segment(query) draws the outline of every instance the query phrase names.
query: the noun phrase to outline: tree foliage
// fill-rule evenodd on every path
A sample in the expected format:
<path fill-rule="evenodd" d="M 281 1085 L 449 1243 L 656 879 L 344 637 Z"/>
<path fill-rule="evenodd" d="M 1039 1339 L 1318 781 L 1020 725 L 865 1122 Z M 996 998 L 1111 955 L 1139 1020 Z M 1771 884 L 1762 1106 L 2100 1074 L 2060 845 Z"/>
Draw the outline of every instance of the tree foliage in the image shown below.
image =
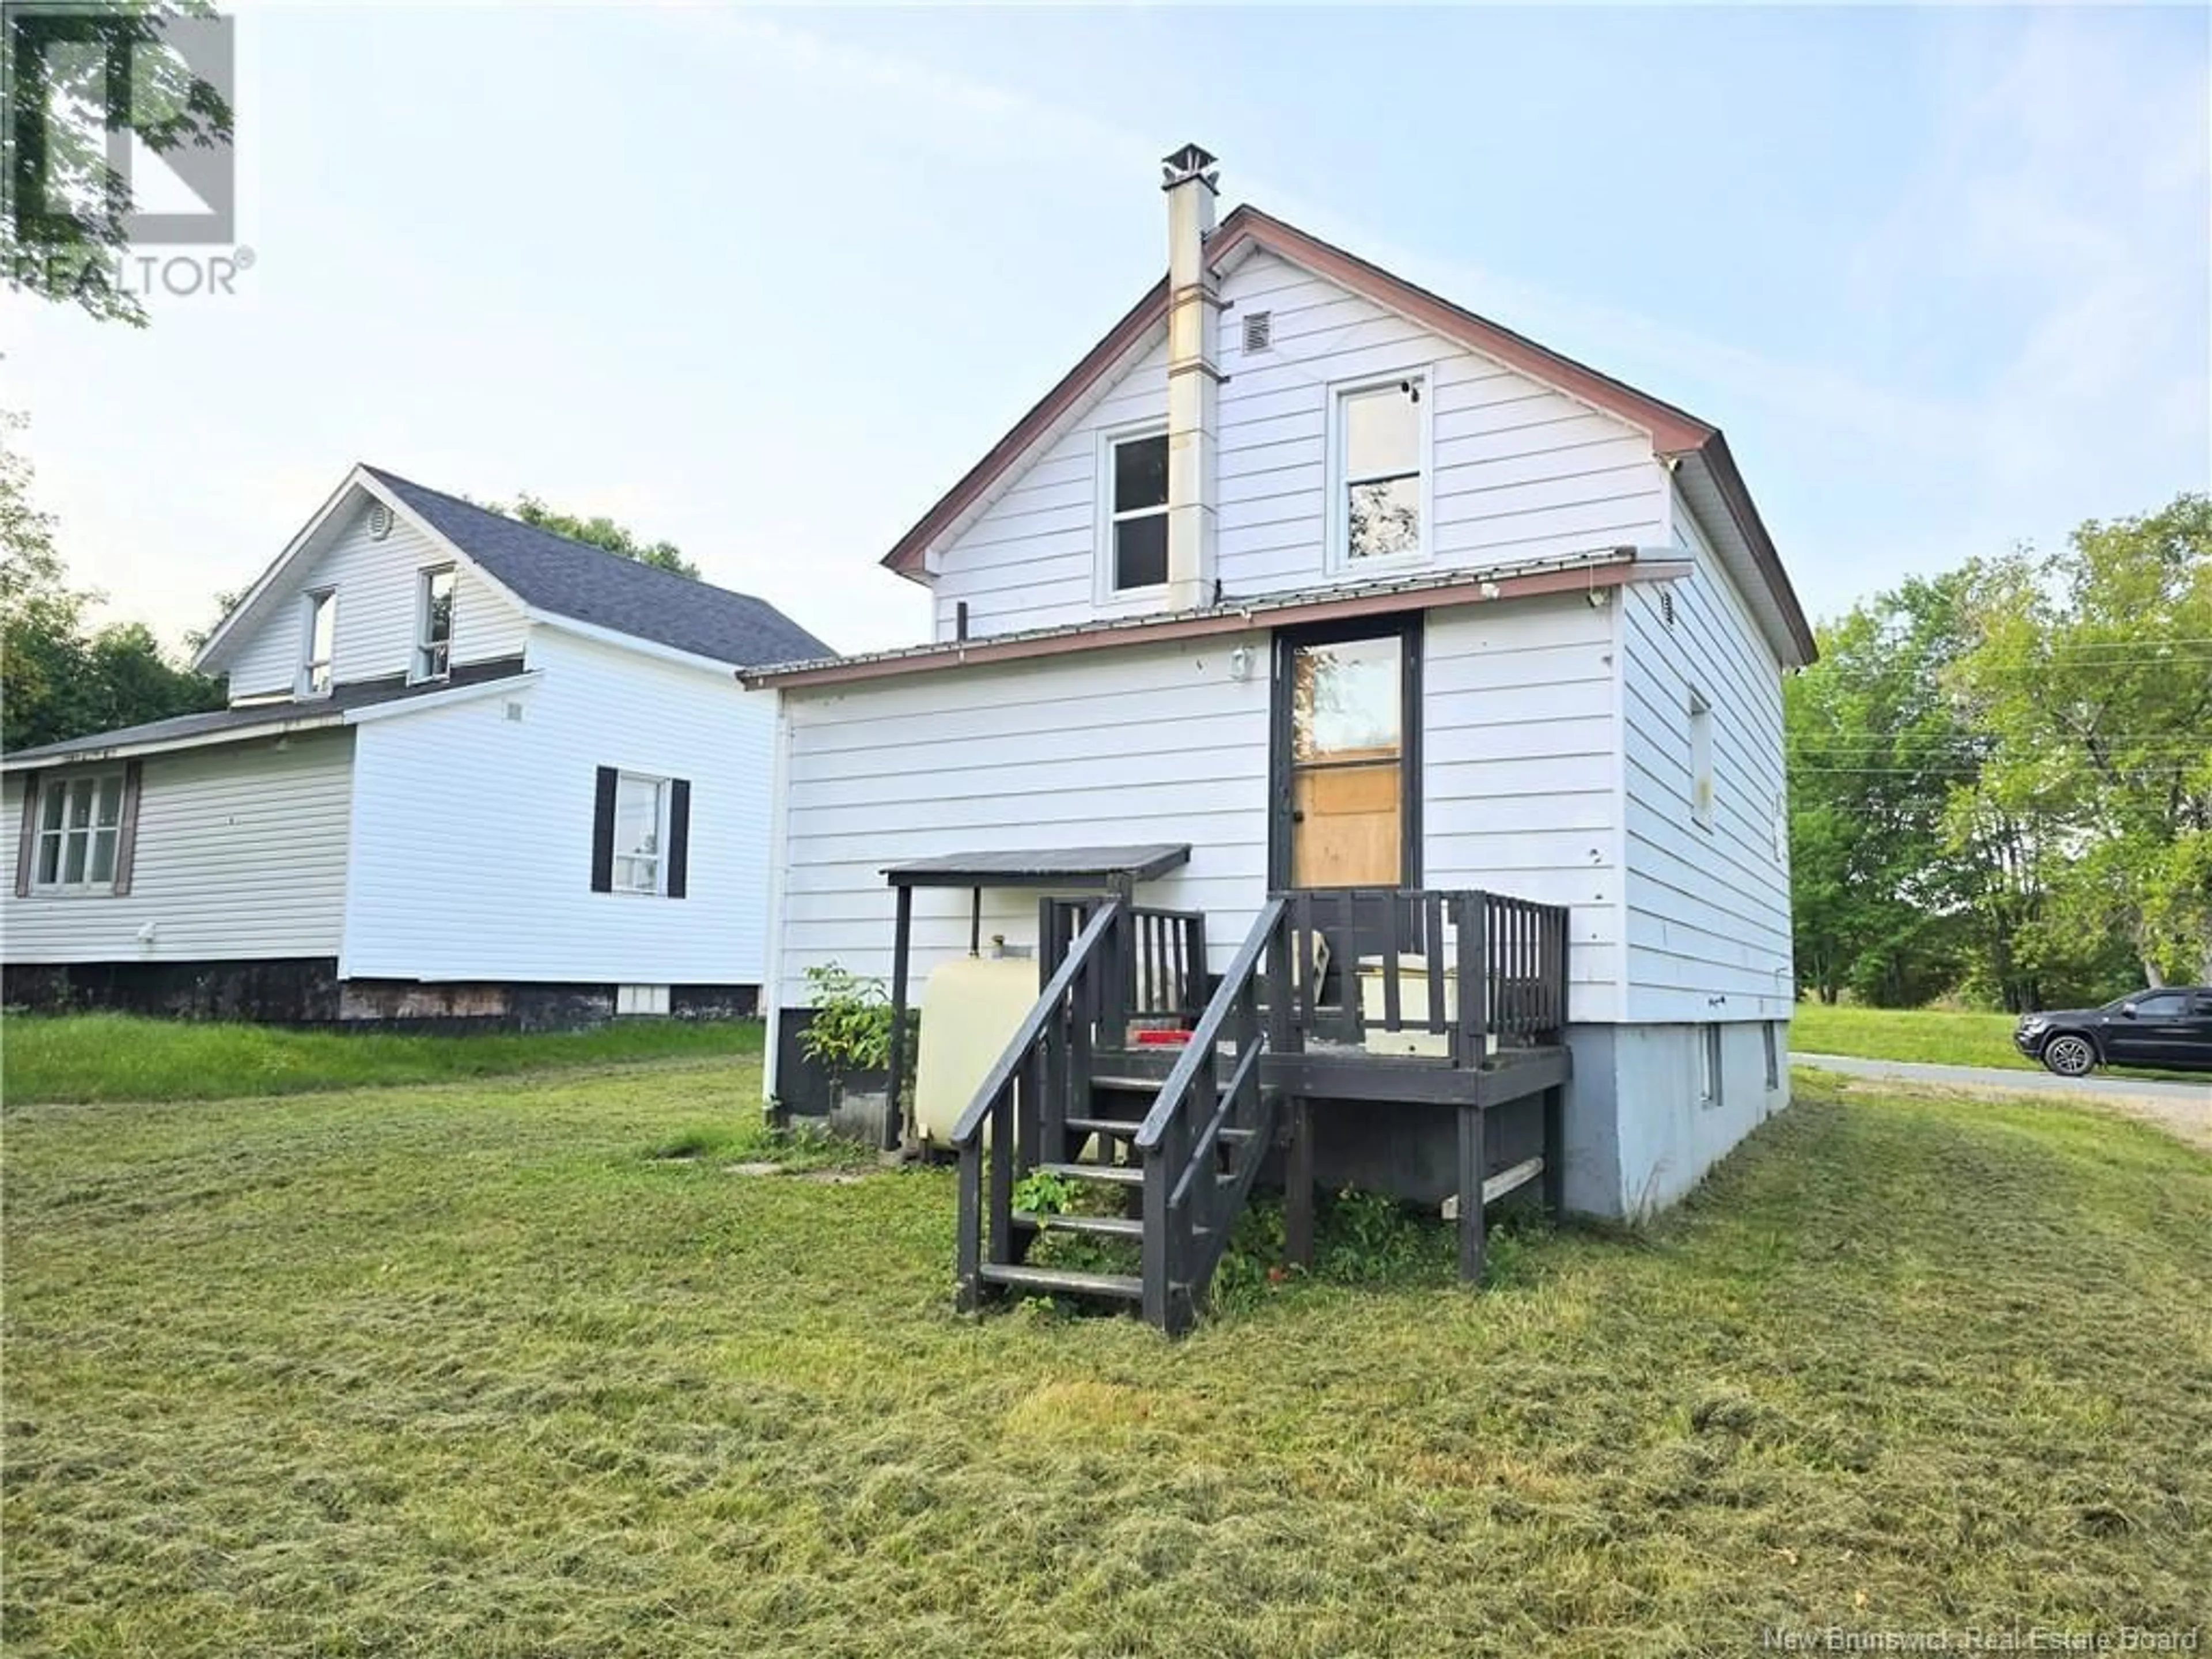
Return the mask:
<path fill-rule="evenodd" d="M 2185 495 L 2156 514 L 2080 527 L 2057 555 L 2021 550 L 1877 596 L 1823 631 L 1821 660 L 1785 687 L 1796 953 L 1802 985 L 1820 997 L 1909 1006 L 1949 990 L 2017 1009 L 2100 998 L 2136 983 L 2185 975 L 2212 981 L 2212 503 Z"/>
<path fill-rule="evenodd" d="M 144 307 L 112 275 L 114 260 L 128 246 L 128 225 L 135 204 L 129 179 L 107 165 L 107 136 L 127 131 L 154 155 L 229 143 L 234 115 L 221 90 L 193 72 L 170 45 L 167 32 L 176 20 L 211 17 L 213 8 L 198 0 L 88 0 L 70 7 L 8 6 L 1 23 L 12 114 L 0 127 L 0 167 L 15 180 L 20 155 L 37 183 L 36 199 L 0 216 L 0 259 L 9 285 L 58 302 L 79 305 L 94 318 L 144 325 Z M 111 68 L 127 64 L 130 97 L 121 103 L 108 97 Z"/>
<path fill-rule="evenodd" d="M 532 495 L 524 493 L 514 506 L 495 506 L 489 509 L 549 532 L 592 545 L 623 557 L 697 580 L 701 572 L 676 545 L 665 540 L 646 544 L 636 538 L 632 532 L 604 514 L 586 519 L 556 510 Z"/>
<path fill-rule="evenodd" d="M 17 750 L 222 705 L 222 685 L 173 665 L 150 629 L 135 622 L 91 629 L 85 613 L 101 596 L 71 586 L 56 543 L 54 520 L 33 505 L 31 466 L 18 450 L 0 444 L 0 748 Z M 21 428 L 21 416 L 0 414 L 0 434 Z"/>

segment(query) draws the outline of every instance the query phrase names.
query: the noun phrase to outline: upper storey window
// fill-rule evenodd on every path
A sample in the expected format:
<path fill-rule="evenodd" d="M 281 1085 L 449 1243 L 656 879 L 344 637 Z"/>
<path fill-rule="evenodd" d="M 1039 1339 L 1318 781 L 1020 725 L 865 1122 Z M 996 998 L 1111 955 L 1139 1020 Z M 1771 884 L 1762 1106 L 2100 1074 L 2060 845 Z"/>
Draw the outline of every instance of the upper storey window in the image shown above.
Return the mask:
<path fill-rule="evenodd" d="M 331 688 L 335 634 L 336 598 L 334 591 L 326 590 L 306 594 L 303 604 L 301 662 L 295 689 L 300 696 L 323 696 Z"/>
<path fill-rule="evenodd" d="M 1348 568 L 1369 561 L 1409 560 L 1425 556 L 1428 550 L 1427 483 L 1429 439 L 1425 375 L 1412 374 L 1340 389 L 1334 403 L 1333 562 Z"/>
<path fill-rule="evenodd" d="M 411 678 L 419 681 L 445 679 L 450 672 L 456 571 L 449 566 L 421 572 L 417 612 L 417 639 Z"/>
<path fill-rule="evenodd" d="M 1103 469 L 1109 507 L 1103 549 L 1105 584 L 1109 595 L 1122 595 L 1162 586 L 1168 580 L 1168 436 L 1163 429 L 1111 437 L 1106 444 Z"/>

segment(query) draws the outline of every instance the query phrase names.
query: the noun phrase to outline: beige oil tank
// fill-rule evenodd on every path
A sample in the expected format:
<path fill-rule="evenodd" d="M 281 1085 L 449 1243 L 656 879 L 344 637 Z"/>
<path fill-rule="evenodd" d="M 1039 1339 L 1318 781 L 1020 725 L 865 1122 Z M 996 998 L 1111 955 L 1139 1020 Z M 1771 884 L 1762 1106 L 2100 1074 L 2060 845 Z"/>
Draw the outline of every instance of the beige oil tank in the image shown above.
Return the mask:
<path fill-rule="evenodd" d="M 924 1144 L 947 1147 L 957 1123 L 1038 998 L 1038 966 L 1034 959 L 961 957 L 941 963 L 931 971 L 923 989 L 914 1097 L 915 1131 Z"/>

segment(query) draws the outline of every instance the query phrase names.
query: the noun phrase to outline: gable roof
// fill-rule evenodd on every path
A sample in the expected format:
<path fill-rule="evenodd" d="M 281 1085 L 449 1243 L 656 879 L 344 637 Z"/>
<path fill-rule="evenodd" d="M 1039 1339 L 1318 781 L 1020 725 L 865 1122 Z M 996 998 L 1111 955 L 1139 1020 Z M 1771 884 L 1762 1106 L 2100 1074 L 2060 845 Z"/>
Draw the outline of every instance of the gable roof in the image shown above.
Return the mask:
<path fill-rule="evenodd" d="M 565 620 L 738 668 L 829 653 L 828 646 L 760 599 L 669 572 L 517 520 L 365 463 L 357 465 L 210 635 L 194 659 L 198 668 L 220 669 L 246 621 L 277 591 L 284 572 L 331 531 L 343 507 L 365 494 L 403 514 L 533 617 Z"/>
<path fill-rule="evenodd" d="M 739 666 L 827 653 L 828 647 L 765 601 L 613 554 L 602 549 L 521 522 L 366 464 L 361 470 L 383 485 L 426 525 L 530 608 Z"/>
<path fill-rule="evenodd" d="M 1816 654 L 1812 632 L 1772 542 L 1718 428 L 1528 338 L 1245 204 L 1226 216 L 1207 242 L 1207 258 L 1218 267 L 1257 248 L 1273 252 L 1468 348 L 1490 356 L 1647 432 L 1660 459 L 1696 469 L 1695 487 L 1686 491 L 1696 504 L 1714 503 L 1741 541 L 1784 628 L 1804 662 Z M 912 580 L 925 580 L 930 549 L 1033 447 L 1165 320 L 1169 285 L 1164 275 L 1083 358 L 909 529 L 881 562 Z"/>

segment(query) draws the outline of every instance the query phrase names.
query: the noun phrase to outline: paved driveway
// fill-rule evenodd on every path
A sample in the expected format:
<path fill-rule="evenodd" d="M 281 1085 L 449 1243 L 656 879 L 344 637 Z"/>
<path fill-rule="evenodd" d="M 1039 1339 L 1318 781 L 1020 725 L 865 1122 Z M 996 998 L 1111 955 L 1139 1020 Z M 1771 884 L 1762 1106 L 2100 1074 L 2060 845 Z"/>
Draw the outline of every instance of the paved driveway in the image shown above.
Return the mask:
<path fill-rule="evenodd" d="M 2203 1082 L 2173 1082 L 2133 1078 L 2124 1073 L 2102 1073 L 2083 1079 L 2066 1079 L 2039 1068 L 2033 1070 L 1945 1066 L 1791 1052 L 1791 1062 L 1854 1077 L 2026 1095 L 2047 1094 L 2098 1102 L 2164 1126 L 2199 1146 L 2212 1149 L 2212 1076 Z"/>

